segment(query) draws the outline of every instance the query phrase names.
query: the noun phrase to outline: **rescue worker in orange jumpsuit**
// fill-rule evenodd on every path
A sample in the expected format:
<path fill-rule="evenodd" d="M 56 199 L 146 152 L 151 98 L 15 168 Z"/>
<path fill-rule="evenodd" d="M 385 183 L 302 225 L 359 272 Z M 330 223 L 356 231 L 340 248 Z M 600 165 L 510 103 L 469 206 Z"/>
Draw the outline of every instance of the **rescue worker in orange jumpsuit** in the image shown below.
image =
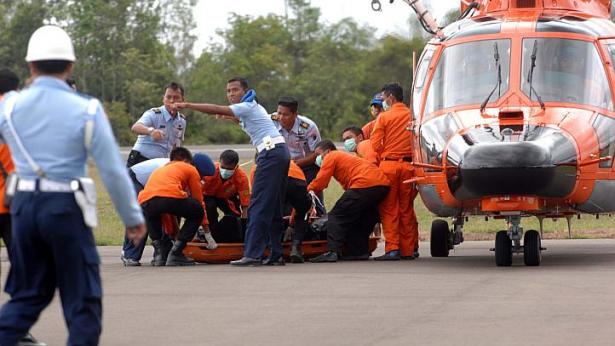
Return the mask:
<path fill-rule="evenodd" d="M 354 126 L 350 126 L 342 131 L 342 139 L 344 142 L 344 146 L 346 151 L 355 153 L 360 157 L 378 166 L 378 159 L 377 155 L 373 150 L 371 143 L 371 140 L 364 139 L 364 134 L 361 128 Z"/>
<path fill-rule="evenodd" d="M 381 112 L 383 111 L 382 94 L 381 92 L 374 94 L 370 106 L 370 113 L 374 120 L 372 120 L 365 125 L 364 125 L 362 129 L 363 133 L 363 138 L 367 140 L 371 138 L 371 136 L 376 120 Z"/>
<path fill-rule="evenodd" d="M 221 153 L 219 161 L 215 165 L 215 172 L 213 176 L 205 177 L 203 181 L 203 189 L 207 218 L 210 222 L 209 226 L 213 236 L 218 242 L 243 242 L 244 233 L 243 235 L 242 219 L 247 219 L 247 213 L 250 200 L 250 187 L 247 175 L 239 166 L 239 158 L 238 153 L 232 150 L 226 150 Z M 222 211 L 224 215 L 223 220 L 218 221 L 218 208 Z"/>
<path fill-rule="evenodd" d="M 203 194 L 201 184 L 202 173 L 207 169 L 203 167 L 203 162 L 197 161 L 196 156 L 193 164 L 182 161 L 172 161 L 152 173 L 143 190 L 139 193 L 138 200 L 146 217 L 148 230 L 154 249 L 153 266 L 174 266 L 195 265 L 194 260 L 183 255 L 183 250 L 189 241 L 193 239 L 198 229 L 202 225 L 206 233 L 209 233 L 208 221 L 204 211 Z M 164 258 L 161 241 L 163 230 L 161 214 L 171 214 L 185 219 L 171 250 L 167 258 Z"/>
<path fill-rule="evenodd" d="M 340 256 L 344 245 L 346 245 L 346 252 L 342 258 L 348 260 L 367 260 L 370 256 L 368 243 L 370 234 L 378 220 L 378 207 L 388 194 L 390 183 L 380 169 L 367 161 L 345 152 L 337 151 L 333 141 L 325 140 L 316 145 L 317 156 L 316 163 L 321 167 L 317 176 L 308 187 L 309 192 L 324 191 L 333 176 L 341 184 L 345 191 L 330 212 L 326 223 L 328 246 L 329 251 L 311 260 L 315 263 L 328 262 L 336 262 Z"/>
<path fill-rule="evenodd" d="M 413 177 L 412 155 L 413 139 L 410 131 L 411 111 L 403 102 L 403 89 L 397 82 L 383 86 L 383 104 L 385 111 L 381 113 L 377 119 L 371 137 L 372 147 L 378 155 L 381 169 L 391 182 L 391 188 L 389 194 L 380 206 L 380 215 L 386 242 L 385 247 L 386 253 L 374 260 L 387 260 L 414 259 L 415 248 L 418 242 L 418 225 L 413 208 L 413 202 L 417 192 L 412 184 L 403 182 Z"/>

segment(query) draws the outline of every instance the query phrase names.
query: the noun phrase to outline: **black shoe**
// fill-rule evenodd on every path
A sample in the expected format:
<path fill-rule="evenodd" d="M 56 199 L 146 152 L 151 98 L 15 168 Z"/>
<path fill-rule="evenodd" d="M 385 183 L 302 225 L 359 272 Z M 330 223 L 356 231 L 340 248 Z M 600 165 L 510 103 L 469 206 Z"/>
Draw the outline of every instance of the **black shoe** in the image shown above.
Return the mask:
<path fill-rule="evenodd" d="M 273 260 L 273 259 L 269 257 L 262 262 L 262 265 L 269 266 L 284 266 L 285 264 L 284 258 L 281 256 L 279 256 L 277 260 Z"/>
<path fill-rule="evenodd" d="M 370 254 L 364 254 L 362 255 L 345 255 L 340 257 L 340 260 L 345 261 L 364 261 L 369 260 L 370 256 Z"/>
<path fill-rule="evenodd" d="M 17 346 L 47 346 L 47 344 L 42 342 L 40 342 L 36 339 L 30 334 L 28 332 L 17 344 Z"/>
<path fill-rule="evenodd" d="M 121 258 L 122 261 L 126 267 L 137 266 L 141 266 L 140 262 L 138 260 L 130 259 L 132 258 L 127 258 L 122 255 Z"/>
<path fill-rule="evenodd" d="M 417 259 L 420 257 L 420 253 L 419 253 L 418 249 L 414 251 L 413 256 L 416 260 Z"/>
<path fill-rule="evenodd" d="M 153 260 L 152 258 L 151 265 L 154 266 L 165 266 L 167 258 L 163 257 L 162 248 L 163 244 L 162 244 L 161 240 L 155 240 L 151 242 L 154 249 Z"/>
<path fill-rule="evenodd" d="M 411 256 L 400 256 L 400 259 L 403 260 L 414 260 L 417 258 L 413 255 Z"/>
<path fill-rule="evenodd" d="M 338 258 L 337 252 L 329 251 L 325 253 L 318 256 L 314 258 L 310 259 L 310 262 L 315 263 L 330 263 L 337 262 Z"/>
<path fill-rule="evenodd" d="M 291 245 L 290 262 L 293 263 L 304 263 L 304 258 L 301 249 L 301 242 L 293 242 L 292 247 Z"/>
<path fill-rule="evenodd" d="M 176 240 L 169 254 L 166 262 L 166 266 L 188 266 L 195 265 L 194 259 L 188 257 L 183 254 L 183 249 L 187 246 L 185 241 Z"/>
<path fill-rule="evenodd" d="M 375 257 L 374 260 L 379 261 L 396 261 L 401 259 L 400 254 L 398 250 L 392 250 L 379 257 Z"/>
<path fill-rule="evenodd" d="M 261 260 L 247 257 L 243 257 L 239 260 L 231 261 L 230 264 L 234 266 L 261 266 L 262 264 Z"/>

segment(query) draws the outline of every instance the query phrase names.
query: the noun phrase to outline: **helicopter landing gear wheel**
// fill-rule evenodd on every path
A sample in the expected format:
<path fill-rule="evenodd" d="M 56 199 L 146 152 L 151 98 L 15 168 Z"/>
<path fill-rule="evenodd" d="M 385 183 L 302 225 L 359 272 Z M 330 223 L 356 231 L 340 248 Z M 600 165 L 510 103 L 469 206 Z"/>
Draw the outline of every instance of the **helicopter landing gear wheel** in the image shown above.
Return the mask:
<path fill-rule="evenodd" d="M 498 231 L 496 235 L 495 248 L 495 260 L 497 266 L 512 266 L 512 241 L 508 235 L 508 231 Z"/>
<path fill-rule="evenodd" d="M 448 223 L 443 220 L 437 219 L 432 222 L 431 230 L 430 245 L 430 251 L 432 257 L 448 257 L 449 251 L 449 237 L 450 233 Z"/>
<path fill-rule="evenodd" d="M 540 234 L 534 230 L 530 230 L 525 233 L 524 238 L 524 244 L 523 248 L 524 254 L 524 261 L 525 265 L 530 266 L 539 266 L 541 262 L 541 241 Z"/>

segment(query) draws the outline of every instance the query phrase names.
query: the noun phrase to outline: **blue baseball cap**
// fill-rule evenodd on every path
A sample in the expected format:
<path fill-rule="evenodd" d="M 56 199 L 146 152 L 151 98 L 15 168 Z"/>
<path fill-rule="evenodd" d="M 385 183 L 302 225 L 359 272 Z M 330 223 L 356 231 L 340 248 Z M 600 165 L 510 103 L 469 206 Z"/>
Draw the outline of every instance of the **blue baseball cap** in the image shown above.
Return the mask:
<path fill-rule="evenodd" d="M 383 96 L 382 92 L 381 92 L 374 94 L 374 95 L 371 101 L 370 106 L 375 105 L 382 107 L 383 103 Z"/>
<path fill-rule="evenodd" d="M 199 173 L 201 177 L 206 176 L 210 176 L 214 175 L 215 171 L 215 166 L 211 158 L 207 154 L 201 153 L 196 153 L 193 157 L 193 161 L 194 165 Z"/>

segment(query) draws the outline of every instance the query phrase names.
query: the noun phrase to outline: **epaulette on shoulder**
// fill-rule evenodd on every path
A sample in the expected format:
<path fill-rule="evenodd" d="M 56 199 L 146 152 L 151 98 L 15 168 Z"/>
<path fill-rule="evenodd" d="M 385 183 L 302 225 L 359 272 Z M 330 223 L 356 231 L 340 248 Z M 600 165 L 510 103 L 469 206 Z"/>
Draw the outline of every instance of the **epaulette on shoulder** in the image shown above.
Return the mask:
<path fill-rule="evenodd" d="M 149 110 L 152 111 L 157 114 L 161 114 L 162 112 L 163 111 L 159 108 L 153 108 Z"/>
<path fill-rule="evenodd" d="M 310 124 L 308 122 L 302 121 L 301 120 L 300 125 L 301 127 L 307 130 L 310 126 Z"/>
<path fill-rule="evenodd" d="M 274 121 L 278 121 L 280 120 L 280 116 L 276 113 L 272 113 L 271 115 L 271 119 Z"/>

